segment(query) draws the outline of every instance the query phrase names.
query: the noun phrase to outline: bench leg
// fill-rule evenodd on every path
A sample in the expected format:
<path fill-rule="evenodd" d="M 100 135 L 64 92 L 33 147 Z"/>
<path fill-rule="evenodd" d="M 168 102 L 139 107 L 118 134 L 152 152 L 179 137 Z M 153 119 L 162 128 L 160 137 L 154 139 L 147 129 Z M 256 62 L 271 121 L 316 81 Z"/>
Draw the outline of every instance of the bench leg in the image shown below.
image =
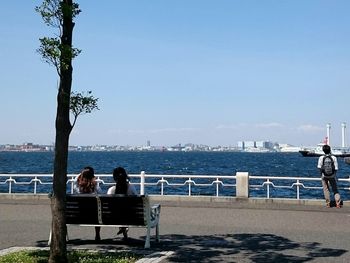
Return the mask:
<path fill-rule="evenodd" d="M 52 236 L 52 229 L 50 229 L 50 232 L 48 242 L 48 246 L 52 245 L 51 244 Z M 66 241 L 68 242 L 69 241 L 68 232 L 67 230 L 66 237 Z"/>
<path fill-rule="evenodd" d="M 157 224 L 156 227 L 156 241 L 159 242 L 160 242 L 159 231 L 159 224 Z"/>
<path fill-rule="evenodd" d="M 48 246 L 52 245 L 51 244 L 52 234 L 52 229 L 50 229 L 50 232 L 48 242 Z"/>
<path fill-rule="evenodd" d="M 150 226 L 147 226 L 147 231 L 145 244 L 144 248 L 150 248 Z"/>

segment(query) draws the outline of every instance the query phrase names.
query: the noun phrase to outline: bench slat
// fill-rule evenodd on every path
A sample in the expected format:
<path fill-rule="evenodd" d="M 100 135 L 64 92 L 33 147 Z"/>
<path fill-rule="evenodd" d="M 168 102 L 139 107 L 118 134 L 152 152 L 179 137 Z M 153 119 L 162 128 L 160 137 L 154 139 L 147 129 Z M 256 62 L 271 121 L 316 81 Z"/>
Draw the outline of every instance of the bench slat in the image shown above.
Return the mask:
<path fill-rule="evenodd" d="M 102 209 L 102 222 L 107 225 L 114 224 L 118 224 L 127 225 L 125 224 L 133 225 L 142 226 L 146 225 L 145 219 L 144 196 L 124 196 L 114 195 L 112 199 L 110 196 L 100 196 L 101 203 Z"/>
<path fill-rule="evenodd" d="M 97 211 L 97 200 L 95 196 L 88 195 L 77 195 L 71 196 L 67 195 L 66 204 L 66 224 L 98 224 L 98 217 L 95 211 Z"/>

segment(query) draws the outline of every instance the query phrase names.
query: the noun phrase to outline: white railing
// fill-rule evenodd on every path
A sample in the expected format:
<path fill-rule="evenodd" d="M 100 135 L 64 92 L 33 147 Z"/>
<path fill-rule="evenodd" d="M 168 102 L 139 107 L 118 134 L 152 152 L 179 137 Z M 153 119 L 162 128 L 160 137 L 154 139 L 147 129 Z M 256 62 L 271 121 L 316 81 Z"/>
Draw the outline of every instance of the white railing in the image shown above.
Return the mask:
<path fill-rule="evenodd" d="M 136 186 L 141 194 L 147 193 L 148 194 L 167 195 L 171 194 L 178 195 L 186 195 L 190 196 L 195 195 L 232 196 L 236 196 L 235 191 L 238 192 L 237 175 L 168 175 L 148 174 L 142 172 L 139 174 L 133 174 L 129 175 L 132 184 Z M 272 190 L 275 194 L 279 192 L 286 191 L 293 192 L 296 199 L 300 199 L 301 190 L 322 190 L 320 178 L 298 177 L 255 176 L 249 174 L 248 187 L 250 193 L 254 193 L 254 191 L 266 191 L 265 197 L 270 199 Z M 50 193 L 52 186 L 52 174 L 0 174 L 0 193 L 12 194 L 15 193 L 31 193 L 35 194 L 42 193 Z M 97 174 L 96 179 L 101 188 L 106 188 L 115 184 L 111 175 L 103 174 Z M 338 179 L 340 185 L 339 190 L 344 191 L 350 191 L 350 177 Z M 73 193 L 74 180 L 76 175 L 67 175 L 67 191 Z M 199 189 L 205 189 L 204 193 L 197 190 Z"/>

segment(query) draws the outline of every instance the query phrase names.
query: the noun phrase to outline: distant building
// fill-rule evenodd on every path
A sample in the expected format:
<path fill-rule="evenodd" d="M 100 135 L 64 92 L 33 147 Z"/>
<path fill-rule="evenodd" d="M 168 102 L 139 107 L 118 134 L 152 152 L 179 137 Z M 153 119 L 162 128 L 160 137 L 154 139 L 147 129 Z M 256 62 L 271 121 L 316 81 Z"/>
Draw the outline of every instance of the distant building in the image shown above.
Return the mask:
<path fill-rule="evenodd" d="M 238 141 L 237 145 L 239 150 L 247 151 L 251 151 L 255 149 L 257 149 L 264 150 L 262 149 L 273 150 L 275 145 L 275 144 L 269 141 Z"/>
<path fill-rule="evenodd" d="M 180 142 L 179 144 L 168 148 L 167 150 L 170 151 L 182 151 L 185 147 L 180 145 L 182 144 Z"/>
<path fill-rule="evenodd" d="M 245 142 L 243 141 L 238 141 L 237 144 L 238 149 L 243 150 L 245 150 Z"/>
<path fill-rule="evenodd" d="M 274 147 L 274 143 L 273 143 L 269 141 L 257 141 L 256 143 L 256 147 L 259 148 L 273 149 Z"/>
<path fill-rule="evenodd" d="M 256 142 L 254 141 L 244 141 L 245 148 L 256 148 Z"/>

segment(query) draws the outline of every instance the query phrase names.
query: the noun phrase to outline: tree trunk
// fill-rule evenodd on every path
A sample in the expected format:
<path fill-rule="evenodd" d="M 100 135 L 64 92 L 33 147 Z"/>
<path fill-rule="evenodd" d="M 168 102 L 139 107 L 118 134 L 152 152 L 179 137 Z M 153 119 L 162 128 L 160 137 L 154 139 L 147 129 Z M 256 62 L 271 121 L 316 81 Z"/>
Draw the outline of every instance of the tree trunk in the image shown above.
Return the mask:
<path fill-rule="evenodd" d="M 57 98 L 56 129 L 55 148 L 54 173 L 53 178 L 53 195 L 51 199 L 52 223 L 52 238 L 50 248 L 50 254 L 49 263 L 66 263 L 67 259 L 66 236 L 67 232 L 65 218 L 66 194 L 67 169 L 68 157 L 69 136 L 72 128 L 69 118 L 70 104 L 70 99 L 72 80 L 72 60 L 71 56 L 66 54 L 62 48 L 61 52 L 60 83 Z M 74 24 L 72 20 L 72 13 L 63 11 L 63 23 L 61 41 L 62 47 L 67 47 L 72 48 L 72 36 Z M 72 10 L 72 0 L 63 0 L 63 5 L 68 6 L 68 10 Z"/>
<path fill-rule="evenodd" d="M 55 155 L 54 167 L 53 190 L 53 195 L 51 199 L 52 225 L 52 235 L 50 251 L 50 256 L 49 263 L 67 263 L 66 237 L 67 231 L 65 221 L 65 210 L 67 167 L 68 150 L 69 132 L 63 131 L 59 131 L 58 127 L 62 127 L 64 119 L 63 117 L 64 113 L 64 109 L 60 109 L 58 105 L 56 121 L 56 132 Z M 58 95 L 58 101 L 60 101 L 60 95 Z"/>

